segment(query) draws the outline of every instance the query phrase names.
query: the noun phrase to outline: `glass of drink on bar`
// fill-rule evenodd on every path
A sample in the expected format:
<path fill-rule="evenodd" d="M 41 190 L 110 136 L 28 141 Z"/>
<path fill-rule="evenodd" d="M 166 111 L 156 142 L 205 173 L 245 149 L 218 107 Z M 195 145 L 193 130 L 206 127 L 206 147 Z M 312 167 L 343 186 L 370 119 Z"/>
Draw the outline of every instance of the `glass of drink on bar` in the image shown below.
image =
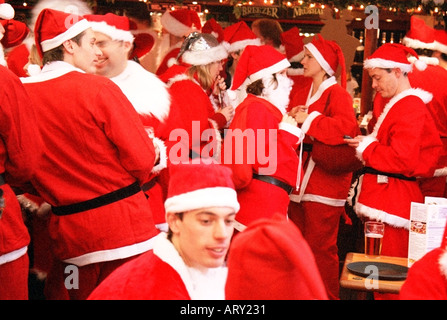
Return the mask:
<path fill-rule="evenodd" d="M 382 246 L 384 231 L 385 228 L 384 223 L 376 221 L 368 221 L 364 223 L 365 245 L 365 255 L 380 255 Z"/>

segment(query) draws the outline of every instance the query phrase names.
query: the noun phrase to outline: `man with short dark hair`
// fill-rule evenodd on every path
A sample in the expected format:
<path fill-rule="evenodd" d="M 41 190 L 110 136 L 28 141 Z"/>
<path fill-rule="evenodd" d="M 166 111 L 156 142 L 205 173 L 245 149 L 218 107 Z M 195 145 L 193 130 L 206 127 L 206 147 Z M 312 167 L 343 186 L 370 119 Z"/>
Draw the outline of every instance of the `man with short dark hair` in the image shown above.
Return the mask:
<path fill-rule="evenodd" d="M 98 284 L 119 265 L 152 248 L 153 237 L 158 234 L 147 199 L 141 189 L 141 184 L 148 179 L 158 158 L 152 141 L 148 136 L 134 108 L 119 88 L 110 79 L 89 74 L 94 72 L 100 51 L 95 44 L 96 39 L 88 21 L 78 16 L 51 9 L 44 9 L 38 17 L 35 28 L 36 45 L 45 62 L 41 74 L 22 80 L 36 108 L 38 127 L 44 141 L 44 156 L 32 181 L 33 185 L 41 197 L 52 206 L 49 229 L 57 262 L 61 264 L 61 277 L 71 275 L 76 271 L 76 282 L 67 287 L 70 299 L 85 299 Z"/>

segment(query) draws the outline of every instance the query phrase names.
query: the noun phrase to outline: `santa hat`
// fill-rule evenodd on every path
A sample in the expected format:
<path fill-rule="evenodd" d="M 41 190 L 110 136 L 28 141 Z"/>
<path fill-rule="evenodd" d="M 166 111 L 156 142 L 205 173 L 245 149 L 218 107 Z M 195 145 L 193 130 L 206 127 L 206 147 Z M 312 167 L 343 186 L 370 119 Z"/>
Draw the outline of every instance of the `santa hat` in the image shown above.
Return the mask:
<path fill-rule="evenodd" d="M 167 11 L 162 15 L 160 20 L 162 27 L 172 34 L 178 37 L 184 37 L 188 35 L 194 31 L 201 31 L 201 21 L 196 11 L 188 9 L 177 9 L 179 10 Z"/>
<path fill-rule="evenodd" d="M 260 39 L 257 37 L 244 21 L 240 21 L 240 22 L 233 24 L 229 26 L 224 29 L 224 38 L 223 43 L 226 47 L 229 53 L 238 51 L 244 49 L 248 45 L 257 45 L 257 46 L 261 45 Z"/>
<path fill-rule="evenodd" d="M 435 36 L 434 29 L 427 26 L 423 20 L 415 16 L 411 16 L 410 21 L 410 29 L 402 40 L 402 43 L 408 47 L 415 49 L 429 49 L 433 50 L 435 46 Z"/>
<path fill-rule="evenodd" d="M 237 90 L 245 81 L 248 77 L 251 83 L 260 79 L 270 76 L 291 66 L 285 55 L 281 54 L 278 50 L 269 45 L 253 46 L 249 45 L 244 50 L 236 67 L 233 83 L 231 90 Z"/>
<path fill-rule="evenodd" d="M 301 36 L 299 28 L 295 26 L 295 27 L 281 33 L 281 42 L 287 57 L 290 62 L 297 62 L 301 61 L 304 56 L 304 47 L 303 36 Z"/>
<path fill-rule="evenodd" d="M 108 13 L 104 15 L 86 15 L 83 17 L 89 21 L 93 31 L 102 33 L 108 36 L 113 40 L 115 40 L 133 43 L 134 37 L 130 30 L 130 21 L 128 17 L 123 16 L 119 16 L 112 13 Z"/>
<path fill-rule="evenodd" d="M 184 164 L 171 165 L 169 169 L 169 174 L 170 178 L 167 197 L 165 204 L 165 208 L 166 212 L 176 213 L 211 207 L 228 207 L 233 208 L 235 212 L 238 212 L 240 207 L 232 178 L 232 170 L 210 159 L 206 160 L 195 161 Z"/>
<path fill-rule="evenodd" d="M 447 31 L 443 30 L 435 30 L 435 43 L 434 50 L 440 51 L 442 53 L 447 54 Z"/>
<path fill-rule="evenodd" d="M 203 33 L 193 32 L 185 39 L 180 50 L 177 60 L 181 58 L 184 63 L 191 65 L 206 65 L 210 63 L 219 61 L 228 58 L 228 53 L 223 45 L 219 43 L 217 39 L 211 34 Z"/>
<path fill-rule="evenodd" d="M 31 11 L 31 16 L 29 25 L 31 30 L 34 31 L 34 27 L 36 23 L 38 17 L 43 9 L 51 9 L 65 12 L 77 15 L 82 16 L 93 13 L 89 6 L 85 0 L 38 0 L 34 5 Z"/>
<path fill-rule="evenodd" d="M 46 52 L 61 45 L 66 41 L 75 37 L 86 30 L 91 27 L 90 23 L 85 19 L 80 16 L 51 9 L 43 9 L 37 19 L 34 31 L 35 35 L 36 46 L 41 56 Z"/>
<path fill-rule="evenodd" d="M 227 300 L 309 300 L 322 299 L 327 300 L 327 294 L 312 252 L 300 231 L 290 220 L 278 215 L 270 219 L 260 219 L 250 225 L 242 232 L 236 235 L 229 250 L 227 263 L 228 271 L 225 293 Z"/>
<path fill-rule="evenodd" d="M 205 23 L 202 28 L 202 33 L 208 33 L 213 35 L 219 42 L 219 43 L 223 41 L 224 37 L 224 31 L 220 24 L 213 18 L 212 18 L 208 20 Z"/>
<path fill-rule="evenodd" d="M 142 57 L 151 51 L 155 43 L 155 40 L 157 36 L 156 33 L 151 30 L 133 30 L 132 28 L 132 33 L 134 37 L 134 48 L 132 52 L 132 54 L 130 58 L 136 57 L 140 58 Z"/>
<path fill-rule="evenodd" d="M 413 64 L 409 61 L 408 56 L 409 54 L 417 59 L 414 64 L 418 70 L 423 70 L 428 66 L 423 61 L 419 60 L 418 54 L 412 49 L 406 46 L 400 44 L 392 43 L 386 43 L 380 47 L 370 56 L 364 61 L 364 68 L 367 69 L 377 68 L 388 69 L 398 68 L 406 73 L 411 72 Z"/>
<path fill-rule="evenodd" d="M 324 39 L 319 33 L 312 41 L 304 46 L 315 58 L 326 73 L 331 76 L 334 76 L 339 65 L 341 68 L 341 84 L 343 88 L 346 88 L 346 68 L 344 56 L 343 52 L 339 45 L 334 41 Z"/>
<path fill-rule="evenodd" d="M 15 20 L 2 20 L 0 21 L 5 30 L 4 36 L 1 42 L 4 48 L 9 48 L 14 47 L 22 43 L 28 35 L 30 30 L 25 23 Z"/>
<path fill-rule="evenodd" d="M 4 0 L 0 0 L 0 19 L 3 19 L 8 20 L 13 19 L 15 15 L 15 11 L 13 7 L 9 4 L 7 2 L 6 4 Z"/>

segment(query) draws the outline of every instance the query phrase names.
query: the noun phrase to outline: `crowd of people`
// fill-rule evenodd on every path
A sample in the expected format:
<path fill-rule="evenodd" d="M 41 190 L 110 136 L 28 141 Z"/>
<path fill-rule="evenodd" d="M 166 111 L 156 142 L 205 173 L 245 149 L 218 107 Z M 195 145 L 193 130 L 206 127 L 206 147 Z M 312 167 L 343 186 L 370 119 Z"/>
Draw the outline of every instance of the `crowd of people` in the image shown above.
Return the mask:
<path fill-rule="evenodd" d="M 160 20 L 170 47 L 148 64 L 144 64 L 160 40 L 133 17 L 111 13 L 97 14 L 81 3 L 76 13 L 67 11 L 56 1 L 42 0 L 29 26 L 14 19 L 14 8 L 0 0 L 1 78 L 0 97 L 1 138 L 0 213 L 0 299 L 26 300 L 29 296 L 28 278 L 31 270 L 43 277 L 45 300 L 148 299 L 215 300 L 277 299 L 340 300 L 338 238 L 340 221 L 350 222 L 345 207 L 349 205 L 361 221 L 378 220 L 387 225 L 381 254 L 407 258 L 411 202 L 424 202 L 424 196 L 447 197 L 447 92 L 443 86 L 447 72 L 441 61 L 447 54 L 447 32 L 431 28 L 414 16 L 403 44 L 384 44 L 364 61 L 364 71 L 369 73 L 375 93 L 373 115 L 365 134 L 360 132 L 351 96 L 346 89 L 346 69 L 344 55 L 337 41 L 325 39 L 319 34 L 305 43 L 297 27 L 284 31 L 275 19 L 259 19 L 250 26 L 242 20 L 224 28 L 212 18 L 203 24 L 195 10 L 185 9 L 164 12 Z M 439 249 L 415 264 L 399 297 L 406 299 L 444 299 L 447 295 L 447 229 Z M 419 290 L 420 269 L 430 265 L 444 282 L 433 284 L 433 289 Z M 375 299 L 399 299 L 398 295 L 376 294 Z M 19 50 L 26 53 L 26 62 L 17 58 Z"/>

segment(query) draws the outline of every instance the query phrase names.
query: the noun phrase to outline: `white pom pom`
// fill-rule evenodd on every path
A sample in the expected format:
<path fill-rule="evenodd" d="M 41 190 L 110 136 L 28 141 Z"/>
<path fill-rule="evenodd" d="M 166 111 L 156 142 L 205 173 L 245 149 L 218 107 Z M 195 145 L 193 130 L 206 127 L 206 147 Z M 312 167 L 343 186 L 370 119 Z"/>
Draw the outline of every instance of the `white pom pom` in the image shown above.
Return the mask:
<path fill-rule="evenodd" d="M 13 7 L 9 4 L 5 3 L 1 4 L 0 5 L 0 18 L 7 20 L 13 19 L 15 15 L 15 11 Z"/>
<path fill-rule="evenodd" d="M 237 93 L 235 91 L 231 90 L 227 90 L 226 92 L 228 96 L 228 97 L 231 101 L 236 100 L 237 97 Z"/>
<path fill-rule="evenodd" d="M 419 59 L 414 62 L 415 67 L 419 70 L 422 71 L 424 71 L 427 67 L 427 63 L 423 61 L 420 59 Z"/>
<path fill-rule="evenodd" d="M 175 58 L 170 58 L 169 60 L 168 58 L 167 65 L 168 67 L 172 67 L 173 65 L 177 64 L 177 59 Z"/>

